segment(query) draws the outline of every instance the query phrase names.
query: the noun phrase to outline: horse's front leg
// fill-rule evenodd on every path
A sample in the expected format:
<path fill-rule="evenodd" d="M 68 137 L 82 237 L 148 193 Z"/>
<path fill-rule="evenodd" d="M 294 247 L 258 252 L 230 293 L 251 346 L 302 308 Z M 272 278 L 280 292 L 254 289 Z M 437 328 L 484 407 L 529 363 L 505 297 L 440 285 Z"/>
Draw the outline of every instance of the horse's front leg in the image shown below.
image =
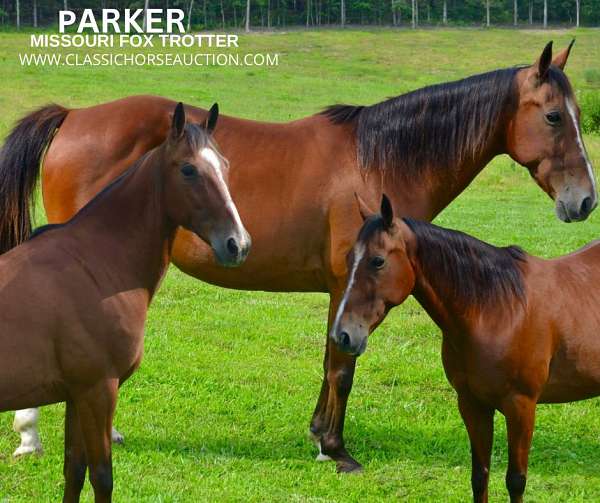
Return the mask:
<path fill-rule="evenodd" d="M 325 374 L 320 395 L 311 424 L 311 434 L 320 451 L 317 460 L 335 460 L 338 472 L 351 472 L 361 470 L 361 466 L 347 451 L 344 446 L 343 433 L 345 414 L 348 398 L 352 387 L 356 358 L 338 350 L 336 345 L 329 340 L 329 331 L 334 321 L 342 294 L 332 293 L 330 303 L 328 327 L 324 368 Z"/>
<path fill-rule="evenodd" d="M 21 440 L 20 446 L 14 451 L 13 456 L 17 457 L 29 454 L 36 453 L 41 454 L 43 450 L 38 432 L 39 412 L 39 408 L 30 408 L 16 411 L 14 418 L 13 427 L 14 431 L 20 434 Z"/>
<path fill-rule="evenodd" d="M 503 412 L 506 418 L 509 456 L 509 462 L 506 477 L 506 486 L 509 492 L 511 503 L 522 503 L 526 484 L 528 459 L 534 428 L 536 401 L 530 397 L 520 394 L 515 394 L 503 401 Z"/>
<path fill-rule="evenodd" d="M 494 415 L 494 409 L 484 405 L 467 391 L 458 391 L 458 403 L 460 412 L 468 432 L 471 446 L 472 462 L 471 483 L 474 503 L 488 503 L 488 490 L 489 474 L 493 441 Z"/>
<path fill-rule="evenodd" d="M 85 447 L 86 459 L 88 464 L 90 480 L 94 490 L 95 503 L 110 503 L 112 499 L 113 483 L 111 445 L 112 422 L 116 405 L 118 389 L 118 379 L 109 379 L 98 384 L 80 395 L 74 400 Z"/>
<path fill-rule="evenodd" d="M 87 462 L 85 454 L 85 448 L 83 436 L 76 408 L 72 401 L 67 401 L 66 405 L 65 422 L 65 435 L 64 442 L 65 446 L 64 455 L 64 470 L 65 486 L 63 499 L 63 503 L 78 503 L 80 500 L 80 496 L 85 480 L 85 476 L 87 469 Z"/>

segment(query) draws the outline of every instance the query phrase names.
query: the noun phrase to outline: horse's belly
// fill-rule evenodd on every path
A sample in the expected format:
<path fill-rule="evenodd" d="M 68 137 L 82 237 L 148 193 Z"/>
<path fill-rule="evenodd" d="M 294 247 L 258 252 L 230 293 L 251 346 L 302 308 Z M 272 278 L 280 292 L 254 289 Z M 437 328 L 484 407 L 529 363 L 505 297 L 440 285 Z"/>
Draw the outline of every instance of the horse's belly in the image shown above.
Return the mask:
<path fill-rule="evenodd" d="M 174 245 L 172 260 L 177 267 L 187 274 L 214 285 L 229 288 L 247 290 L 315 292 L 327 292 L 327 286 L 323 262 L 319 253 L 309 253 L 298 244 L 297 250 L 284 250 L 282 242 L 268 241 L 271 250 L 266 249 L 260 245 L 268 242 L 258 239 L 253 241 L 253 245 L 247 260 L 242 266 L 234 268 L 223 268 L 216 263 L 211 248 L 189 232 L 179 231 Z"/>
<path fill-rule="evenodd" d="M 577 337 L 570 338 L 558 348 L 550 363 L 548 379 L 538 402 L 545 403 L 558 403 L 582 400 L 600 395 L 600 333 L 595 332 L 587 337 L 583 334 L 579 333 Z"/>

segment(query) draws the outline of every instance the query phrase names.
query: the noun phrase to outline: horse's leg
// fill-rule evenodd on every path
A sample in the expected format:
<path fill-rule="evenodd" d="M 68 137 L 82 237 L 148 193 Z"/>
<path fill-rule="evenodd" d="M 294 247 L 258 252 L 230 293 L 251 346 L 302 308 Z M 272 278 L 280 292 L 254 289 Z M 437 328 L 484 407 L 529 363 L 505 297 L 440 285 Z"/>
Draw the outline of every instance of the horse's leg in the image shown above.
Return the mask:
<path fill-rule="evenodd" d="M 326 431 L 322 434 L 320 442 L 321 452 L 336 462 L 338 472 L 352 472 L 362 470 L 362 466 L 348 453 L 344 446 L 343 433 L 345 414 L 348 398 L 351 391 L 356 362 L 356 357 L 340 352 L 334 343 L 328 341 L 328 351 L 329 357 L 328 362 L 327 379 L 329 390 L 325 413 L 325 419 Z"/>
<path fill-rule="evenodd" d="M 353 380 L 356 358 L 340 352 L 335 345 L 329 338 L 329 332 L 333 324 L 342 296 L 343 289 L 339 288 L 331 293 L 324 365 L 324 379 L 315 411 L 311 423 L 310 432 L 319 449 L 318 461 L 335 460 L 338 472 L 350 472 L 360 470 L 361 466 L 357 461 L 353 459 L 344 447 L 343 434 L 345 411 Z"/>
<path fill-rule="evenodd" d="M 116 378 L 101 382 L 81 396 L 78 396 L 76 401 L 77 413 L 83 435 L 91 483 L 93 487 L 96 503 L 103 503 L 112 501 L 113 478 L 112 474 L 111 441 L 112 422 L 117 399 L 118 383 Z"/>
<path fill-rule="evenodd" d="M 13 456 L 16 457 L 32 453 L 42 453 L 42 447 L 38 432 L 39 408 L 30 408 L 16 411 L 14 418 L 13 427 L 14 431 L 20 434 L 21 440 L 20 446 L 14 451 Z"/>
<path fill-rule="evenodd" d="M 458 402 L 460 412 L 468 432 L 471 446 L 472 464 L 471 482 L 473 495 L 473 499 L 475 503 L 487 503 L 488 499 L 488 485 L 491 456 L 491 452 L 493 443 L 493 427 L 494 409 L 485 406 L 467 392 L 459 393 Z"/>
<path fill-rule="evenodd" d="M 84 484 L 87 465 L 84 441 L 76 408 L 72 401 L 67 401 L 66 405 L 65 424 L 65 438 L 64 467 L 65 487 L 63 499 L 63 503 L 78 503 L 80 499 L 80 494 Z"/>
<path fill-rule="evenodd" d="M 319 449 L 318 461 L 325 461 L 331 459 L 322 453 L 320 441 L 323 434 L 327 431 L 326 420 L 326 411 L 329 394 L 329 386 L 327 378 L 329 351 L 329 332 L 335 316 L 339 302 L 334 299 L 338 297 L 331 294 L 330 301 L 324 358 L 323 363 L 323 379 L 319 397 L 311 421 L 309 432 L 313 440 Z"/>
<path fill-rule="evenodd" d="M 522 503 L 526 484 L 528 457 L 533 435 L 536 401 L 526 395 L 514 395 L 503 402 L 503 412 L 506 418 L 509 456 L 508 469 L 506 475 L 506 485 L 510 495 L 511 503 Z"/>

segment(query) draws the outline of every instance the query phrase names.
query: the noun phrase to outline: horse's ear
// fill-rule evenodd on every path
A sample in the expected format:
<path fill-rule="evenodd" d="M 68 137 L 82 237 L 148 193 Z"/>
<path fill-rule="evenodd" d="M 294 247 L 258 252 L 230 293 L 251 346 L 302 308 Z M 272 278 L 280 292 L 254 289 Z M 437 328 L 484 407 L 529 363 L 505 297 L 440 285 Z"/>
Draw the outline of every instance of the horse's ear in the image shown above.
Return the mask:
<path fill-rule="evenodd" d="M 203 125 L 204 129 L 210 134 L 212 134 L 216 126 L 219 114 L 219 108 L 218 103 L 214 103 L 210 109 L 207 115 Z"/>
<path fill-rule="evenodd" d="M 381 214 L 384 224 L 384 228 L 388 229 L 392 226 L 394 217 L 393 210 L 391 203 L 388 197 L 383 193 L 381 204 Z"/>
<path fill-rule="evenodd" d="M 185 114 L 184 110 L 183 103 L 179 102 L 176 106 L 173 116 L 171 130 L 171 139 L 178 140 L 183 134 L 185 123 Z"/>
<path fill-rule="evenodd" d="M 574 38 L 570 43 L 567 48 L 564 49 L 556 55 L 552 61 L 552 65 L 559 67 L 562 71 L 565 68 L 571 49 L 575 42 Z"/>
<path fill-rule="evenodd" d="M 541 81 L 545 80 L 549 68 L 552 61 L 552 46 L 553 42 L 551 40 L 545 47 L 540 57 L 535 65 L 538 79 Z"/>
<path fill-rule="evenodd" d="M 375 214 L 375 213 L 367 204 L 356 191 L 354 194 L 357 201 L 360 214 L 363 220 L 364 221 L 371 216 Z"/>

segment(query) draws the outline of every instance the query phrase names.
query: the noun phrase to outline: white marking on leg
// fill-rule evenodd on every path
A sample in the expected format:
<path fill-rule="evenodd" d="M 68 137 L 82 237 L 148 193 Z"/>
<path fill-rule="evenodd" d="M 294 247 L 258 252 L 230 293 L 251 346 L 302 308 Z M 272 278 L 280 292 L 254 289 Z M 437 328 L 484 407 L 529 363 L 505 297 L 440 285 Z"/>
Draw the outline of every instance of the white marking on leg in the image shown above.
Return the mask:
<path fill-rule="evenodd" d="M 591 163 L 589 160 L 585 146 L 583 142 L 579 125 L 575 112 L 575 110 L 570 98 L 566 98 L 566 104 L 568 112 L 573 122 L 576 131 L 576 135 L 577 143 L 581 152 L 581 154 L 585 162 L 587 169 L 592 185 L 594 193 L 594 199 L 596 196 L 596 183 Z"/>
<path fill-rule="evenodd" d="M 124 442 L 124 436 L 118 431 L 113 427 L 112 426 L 111 437 L 112 443 L 121 444 L 125 443 Z"/>
<path fill-rule="evenodd" d="M 245 239 L 246 233 L 237 209 L 231 197 L 228 186 L 225 182 L 220 159 L 214 150 L 208 147 L 204 147 L 200 152 L 201 157 L 211 165 L 215 171 L 226 198 L 226 203 L 232 214 L 240 235 L 241 242 L 241 246 L 246 246 Z"/>
<path fill-rule="evenodd" d="M 346 288 L 341 302 L 338 308 L 332 329 L 332 333 L 335 334 L 347 303 L 348 298 L 354 284 L 356 272 L 359 264 L 363 257 L 365 252 L 365 245 L 360 242 L 355 245 L 354 254 L 354 260 Z"/>
<path fill-rule="evenodd" d="M 13 456 L 17 457 L 20 456 L 33 453 L 41 453 L 43 449 L 41 443 L 38 432 L 39 409 L 35 408 L 16 410 L 13 425 L 13 430 L 21 435 L 21 445 L 14 451 Z"/>
<path fill-rule="evenodd" d="M 316 458 L 316 461 L 321 462 L 327 461 L 331 461 L 332 459 L 331 457 L 327 455 L 322 453 L 321 441 L 320 443 L 320 440 L 317 444 L 319 451 L 319 453 Z"/>

